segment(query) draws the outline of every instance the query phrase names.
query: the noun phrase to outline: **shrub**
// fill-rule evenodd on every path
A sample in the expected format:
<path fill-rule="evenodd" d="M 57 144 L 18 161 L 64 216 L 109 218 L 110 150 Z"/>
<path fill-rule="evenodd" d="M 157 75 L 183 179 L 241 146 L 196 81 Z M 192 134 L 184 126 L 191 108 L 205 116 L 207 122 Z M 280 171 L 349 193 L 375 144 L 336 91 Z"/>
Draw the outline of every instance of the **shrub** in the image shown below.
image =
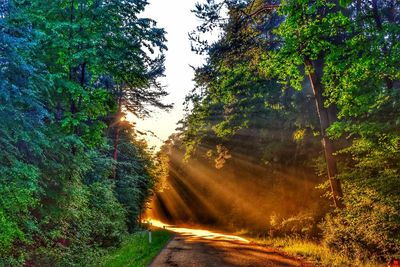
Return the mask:
<path fill-rule="evenodd" d="M 324 235 L 324 241 L 328 247 L 336 251 L 344 253 L 347 257 L 362 260 L 375 260 L 386 261 L 395 255 L 400 253 L 400 228 L 399 203 L 391 203 L 381 197 L 372 190 L 357 190 L 355 187 L 352 192 L 353 204 L 346 209 L 337 213 L 333 216 L 328 216 L 323 225 Z"/>
<path fill-rule="evenodd" d="M 300 213 L 296 215 L 288 218 L 280 218 L 275 215 L 271 216 L 270 221 L 271 228 L 270 231 L 270 235 L 275 236 L 294 236 L 292 235 L 300 236 L 305 238 L 309 238 L 318 236 L 319 229 L 318 228 L 318 221 L 317 217 L 312 214 L 308 213 Z"/>

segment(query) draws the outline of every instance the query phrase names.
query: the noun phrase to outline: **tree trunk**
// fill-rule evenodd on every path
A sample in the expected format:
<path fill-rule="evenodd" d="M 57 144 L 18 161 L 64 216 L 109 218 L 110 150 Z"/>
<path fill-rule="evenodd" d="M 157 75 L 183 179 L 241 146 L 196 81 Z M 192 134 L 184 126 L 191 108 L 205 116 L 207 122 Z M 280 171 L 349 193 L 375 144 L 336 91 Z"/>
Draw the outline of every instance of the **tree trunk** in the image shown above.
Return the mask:
<path fill-rule="evenodd" d="M 308 75 L 313 91 L 315 99 L 316 107 L 320 123 L 321 128 L 322 142 L 324 150 L 327 167 L 328 175 L 329 179 L 335 207 L 340 209 L 344 208 L 343 198 L 343 194 L 340 181 L 336 178 L 337 174 L 337 169 L 336 160 L 334 156 L 335 150 L 334 146 L 332 142 L 328 137 L 326 132 L 328 128 L 336 119 L 336 113 L 335 109 L 331 108 L 330 110 L 324 107 L 323 99 L 322 94 L 322 85 L 317 73 L 316 74 L 316 69 L 313 63 L 307 56 L 304 60 L 304 63 L 308 71 Z"/>
<path fill-rule="evenodd" d="M 379 10 L 377 0 L 372 0 L 372 11 L 374 20 L 378 31 L 381 32 L 383 31 L 382 19 L 379 13 Z M 389 77 L 385 75 L 384 79 L 387 87 L 389 90 L 393 88 L 393 82 Z M 382 50 L 383 54 L 385 57 L 389 54 L 389 50 L 386 44 L 385 38 L 384 40 L 383 38 L 383 43 Z"/>
<path fill-rule="evenodd" d="M 118 160 L 118 151 L 119 135 L 120 127 L 119 129 L 119 124 L 121 119 L 122 109 L 122 96 L 120 95 L 118 99 L 118 111 L 116 117 L 115 129 L 114 140 L 114 145 L 113 158 L 116 163 Z M 117 169 L 116 164 L 113 171 L 113 179 L 116 179 L 116 173 Z"/>
<path fill-rule="evenodd" d="M 82 88 L 82 90 L 85 90 L 86 76 L 86 62 L 84 62 L 80 65 L 81 71 L 80 80 L 80 84 Z M 79 110 L 81 109 L 82 101 L 82 96 L 81 94 L 78 98 L 78 102 L 77 106 Z"/>

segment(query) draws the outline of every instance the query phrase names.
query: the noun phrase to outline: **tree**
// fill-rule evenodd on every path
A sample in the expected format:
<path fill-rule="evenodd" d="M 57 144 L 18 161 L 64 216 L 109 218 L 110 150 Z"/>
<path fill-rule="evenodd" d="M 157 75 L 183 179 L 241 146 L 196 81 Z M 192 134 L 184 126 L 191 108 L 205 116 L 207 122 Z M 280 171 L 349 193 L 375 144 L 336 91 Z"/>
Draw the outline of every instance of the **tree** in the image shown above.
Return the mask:
<path fill-rule="evenodd" d="M 324 238 L 330 247 L 361 259 L 374 257 L 380 260 L 387 259 L 398 252 L 398 212 L 398 173 L 398 128 L 399 67 L 397 63 L 399 59 L 399 4 L 395 1 L 322 1 L 208 1 L 203 5 L 197 5 L 195 12 L 204 22 L 191 39 L 199 46 L 194 46 L 198 52 L 209 54 L 209 60 L 205 66 L 197 70 L 198 91 L 188 98 L 193 102 L 192 113 L 185 122 L 186 142 L 190 150 L 198 144 L 204 145 L 204 140 L 217 140 L 225 145 L 233 141 L 242 128 L 247 130 L 254 120 L 246 116 L 251 102 L 239 101 L 258 95 L 263 79 L 274 83 L 289 92 L 294 89 L 312 93 L 320 123 L 315 124 L 308 116 L 304 125 L 318 125 L 323 142 L 328 175 L 333 199 L 337 208 L 335 213 L 325 219 Z M 222 31 L 220 40 L 213 44 L 201 41 L 201 33 L 218 28 Z M 257 56 L 247 57 L 252 54 L 248 40 L 252 40 Z M 285 111 L 289 106 L 298 111 L 302 105 L 282 105 Z M 236 94 L 243 85 L 246 97 Z M 261 92 L 269 101 L 272 95 L 269 91 Z M 301 128 L 293 136 L 303 136 Z M 250 86 L 254 80 L 261 81 L 256 86 Z M 379 242 L 370 236 L 380 236 Z M 273 122 L 269 116 L 265 124 Z M 388 225 L 383 229 L 377 225 Z M 224 16 L 224 6 L 228 12 Z M 266 49 L 259 49 L 260 44 Z M 253 133 L 251 141 L 255 142 Z M 342 196 L 342 185 L 345 192 Z"/>
<path fill-rule="evenodd" d="M 344 207 L 343 200 L 343 194 L 340 182 L 337 178 L 338 173 L 337 170 L 336 160 L 334 156 L 336 150 L 333 143 L 327 135 L 327 130 L 337 119 L 336 106 L 331 104 L 328 108 L 325 104 L 326 102 L 324 95 L 325 90 L 322 81 L 324 73 L 325 58 L 326 54 L 333 43 L 341 42 L 340 29 L 345 25 L 346 20 L 337 1 L 317 1 L 312 3 L 307 2 L 303 3 L 287 2 L 283 3 L 279 9 L 280 14 L 285 17 L 284 22 L 279 27 L 277 31 L 278 35 L 285 40 L 279 52 L 279 59 L 285 59 L 287 65 L 292 65 L 291 71 L 295 67 L 299 66 L 301 61 L 308 77 L 315 97 L 315 104 L 320 122 L 322 142 L 324 149 L 329 179 L 333 198 L 336 208 L 342 209 Z M 301 72 L 297 71 L 296 79 L 302 76 Z"/>
<path fill-rule="evenodd" d="M 139 141 L 131 123 L 125 121 L 125 122 L 120 123 L 120 141 L 119 148 L 120 154 L 115 175 L 116 195 L 119 201 L 125 208 L 127 212 L 127 224 L 131 232 L 134 232 L 141 223 L 142 215 L 145 211 L 150 197 L 156 184 L 156 178 L 153 174 L 154 169 L 153 158 L 148 150 L 147 145 L 144 141 Z"/>
<path fill-rule="evenodd" d="M 11 21 L 24 25 L 26 22 L 20 10 L 14 6 L 12 2 L 5 1 L 0 3 L 0 119 L 2 123 L 0 130 L 0 147 L 2 152 L 0 156 L 0 229 L 0 258 L 0 264 L 18 264 L 18 256 L 24 256 L 23 251 L 15 250 L 14 243 L 26 244 L 30 242 L 36 224 L 35 219 L 29 211 L 38 205 L 39 181 L 40 171 L 35 164 L 41 157 L 43 147 L 46 142 L 46 137 L 42 135 L 43 121 L 47 114 L 43 104 L 37 96 L 41 86 L 46 85 L 40 72 L 41 66 L 33 66 L 32 61 L 25 59 L 26 51 L 33 47 L 34 43 L 29 41 L 31 34 L 26 27 L 14 27 Z M 11 255 L 16 255 L 15 261 Z"/>
<path fill-rule="evenodd" d="M 109 180 L 117 163 L 110 156 L 112 152 L 113 136 L 108 133 L 114 130 L 113 124 L 118 108 L 118 95 L 116 89 L 124 88 L 123 100 L 130 99 L 131 108 L 143 112 L 149 103 L 165 107 L 160 100 L 166 94 L 162 87 L 151 87 L 163 72 L 163 55 L 151 56 L 148 51 L 164 50 L 164 31 L 156 27 L 154 21 L 136 16 L 144 9 L 147 1 L 89 1 L 81 0 L 35 1 L 1 1 L 0 10 L 0 117 L 6 124 L 0 128 L 0 161 L 1 165 L 0 184 L 0 223 L 2 227 L 0 247 L 1 258 L 0 265 L 83 265 L 94 264 L 95 256 L 111 246 L 117 246 L 126 234 L 127 228 L 133 229 L 140 213 L 136 208 L 145 206 L 154 183 L 150 169 L 152 157 L 130 151 L 140 150 L 143 145 L 130 135 L 134 129 L 129 128 L 130 134 L 122 133 L 123 146 L 121 160 L 128 163 L 134 162 L 134 167 L 139 170 L 133 178 L 126 173 L 121 162 L 120 183 L 130 180 L 127 188 L 132 189 L 134 202 L 126 203 L 115 181 Z"/>
<path fill-rule="evenodd" d="M 327 11 L 323 8 L 327 6 L 324 1 L 313 4 L 305 3 L 286 2 L 280 5 L 271 2 L 253 1 L 247 3 L 231 1 L 222 1 L 218 3 L 212 2 L 197 6 L 196 15 L 206 21 L 198 29 L 204 31 L 215 28 L 219 22 L 218 18 L 221 7 L 226 5 L 229 11 L 230 21 L 236 16 L 236 23 L 239 34 L 236 40 L 242 41 L 243 45 L 239 43 L 237 51 L 243 55 L 242 48 L 246 47 L 246 40 L 253 40 L 257 36 L 262 36 L 259 45 L 267 47 L 264 53 L 266 62 L 259 64 L 267 75 L 267 79 L 277 79 L 285 83 L 289 78 L 291 81 L 290 85 L 297 89 L 303 89 L 301 82 L 303 75 L 298 67 L 301 61 L 308 76 L 315 99 L 315 104 L 320 123 L 322 140 L 334 203 L 337 208 L 343 208 L 343 195 L 340 182 L 336 177 L 337 173 L 336 161 L 334 157 L 335 149 L 327 134 L 327 130 L 332 123 L 336 121 L 336 109 L 334 105 L 329 108 L 325 107 L 324 91 L 322 82 L 324 54 L 324 37 L 318 29 L 325 27 L 338 28 L 341 21 L 341 16 L 336 14 L 338 6 Z M 229 32 L 229 23 L 225 23 L 223 29 Z M 328 32 L 326 44 L 331 37 Z M 324 16 L 330 16 L 326 23 Z M 317 24 L 324 19 L 324 25 Z M 279 7 L 279 13 L 274 12 Z"/>

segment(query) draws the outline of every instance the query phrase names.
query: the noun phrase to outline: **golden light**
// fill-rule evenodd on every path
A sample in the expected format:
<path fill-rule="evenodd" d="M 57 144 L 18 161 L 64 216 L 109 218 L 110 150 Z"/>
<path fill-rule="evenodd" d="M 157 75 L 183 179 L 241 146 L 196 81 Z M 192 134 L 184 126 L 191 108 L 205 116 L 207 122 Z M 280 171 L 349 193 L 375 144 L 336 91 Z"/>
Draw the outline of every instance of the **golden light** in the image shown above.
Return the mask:
<path fill-rule="evenodd" d="M 190 237 L 206 239 L 213 240 L 228 241 L 232 241 L 244 243 L 245 243 L 247 244 L 251 242 L 242 237 L 238 236 L 214 232 L 209 230 L 201 229 L 197 229 L 182 227 L 177 227 L 166 224 L 158 220 L 151 219 L 147 219 L 146 222 L 155 227 L 166 229 L 173 232 L 181 235 Z"/>

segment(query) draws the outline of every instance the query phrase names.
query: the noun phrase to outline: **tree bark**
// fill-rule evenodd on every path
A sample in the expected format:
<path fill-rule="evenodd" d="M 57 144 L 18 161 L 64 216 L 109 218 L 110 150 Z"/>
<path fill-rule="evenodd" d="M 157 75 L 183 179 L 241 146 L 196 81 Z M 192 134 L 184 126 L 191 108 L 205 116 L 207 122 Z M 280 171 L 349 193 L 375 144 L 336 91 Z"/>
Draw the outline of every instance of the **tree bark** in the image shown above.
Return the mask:
<path fill-rule="evenodd" d="M 118 101 L 118 111 L 116 117 L 115 130 L 114 139 L 114 143 L 113 158 L 115 162 L 116 164 L 118 160 L 118 147 L 120 130 L 119 125 L 121 119 L 122 109 L 122 96 L 123 95 L 119 94 Z M 116 179 L 117 167 L 115 164 L 113 171 L 113 177 L 114 181 Z"/>
<path fill-rule="evenodd" d="M 329 179 L 335 207 L 340 209 L 344 208 L 342 187 L 340 181 L 336 178 L 338 173 L 337 169 L 336 160 L 334 156 L 335 150 L 333 143 L 328 137 L 326 132 L 328 128 L 336 119 L 336 113 L 333 108 L 329 109 L 324 107 L 323 99 L 322 95 L 323 89 L 320 78 L 319 78 L 315 67 L 313 63 L 309 58 L 305 57 L 304 62 L 308 72 L 308 76 L 314 93 L 316 107 L 320 123 L 322 139 L 322 143 L 324 150 L 325 157 L 327 166 L 328 176 Z"/>
<path fill-rule="evenodd" d="M 379 13 L 379 10 L 377 0 L 372 0 L 372 10 L 373 16 L 376 26 L 376 27 L 379 32 L 383 31 L 383 28 L 382 19 Z M 393 82 L 389 77 L 385 75 L 385 78 L 384 78 L 386 85 L 389 90 L 393 88 Z M 383 39 L 383 43 L 382 50 L 383 54 L 385 57 L 389 54 L 389 50 L 385 42 L 385 39 Z"/>

